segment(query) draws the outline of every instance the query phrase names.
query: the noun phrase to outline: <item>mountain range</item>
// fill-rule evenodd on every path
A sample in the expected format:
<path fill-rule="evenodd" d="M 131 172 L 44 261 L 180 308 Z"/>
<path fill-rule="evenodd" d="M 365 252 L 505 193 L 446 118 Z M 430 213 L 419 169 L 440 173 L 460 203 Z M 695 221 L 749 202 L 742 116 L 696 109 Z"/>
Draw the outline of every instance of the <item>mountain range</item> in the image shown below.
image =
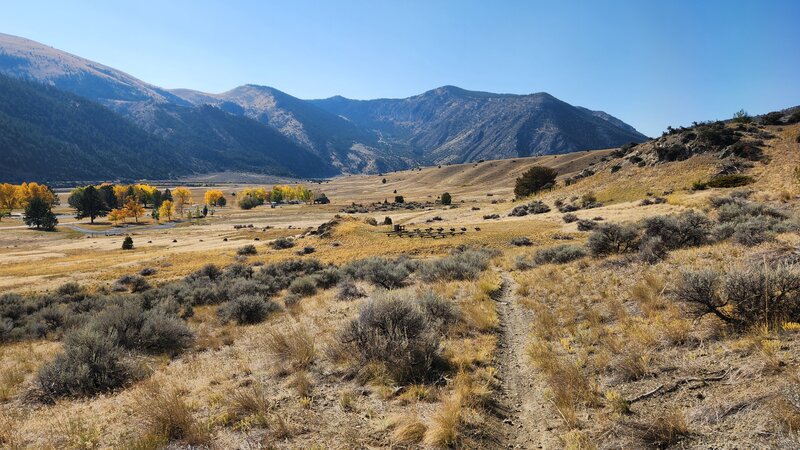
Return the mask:
<path fill-rule="evenodd" d="M 306 101 L 267 86 L 245 85 L 217 95 L 188 89 L 161 89 L 116 69 L 22 38 L 0 33 L 0 86 L 3 90 L 0 105 L 0 177 L 7 179 L 80 180 L 122 177 L 141 178 L 173 177 L 195 173 L 238 171 L 302 177 L 325 177 L 342 173 L 375 173 L 417 166 L 569 152 L 612 147 L 648 139 L 629 125 L 607 113 L 570 105 L 546 93 L 519 95 L 469 91 L 448 85 L 405 99 L 352 100 L 340 96 Z M 69 128 L 79 123 L 82 133 L 69 133 Z M 49 118 L 36 112 L 59 111 Z"/>

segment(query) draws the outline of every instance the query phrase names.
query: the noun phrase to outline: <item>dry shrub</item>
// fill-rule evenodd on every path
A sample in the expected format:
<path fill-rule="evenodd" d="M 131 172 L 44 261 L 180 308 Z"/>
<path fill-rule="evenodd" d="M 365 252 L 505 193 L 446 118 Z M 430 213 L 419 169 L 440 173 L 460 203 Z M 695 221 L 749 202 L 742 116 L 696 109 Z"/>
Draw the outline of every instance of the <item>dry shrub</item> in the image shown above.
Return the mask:
<path fill-rule="evenodd" d="M 99 444 L 102 434 L 100 429 L 94 424 L 87 421 L 84 417 L 78 416 L 65 416 L 57 419 L 54 424 L 54 430 L 56 434 L 56 444 L 58 448 L 80 450 L 92 449 L 99 448 Z"/>
<path fill-rule="evenodd" d="M 551 401 L 559 415 L 567 426 L 571 429 L 578 426 L 576 411 L 577 407 L 598 405 L 600 401 L 597 388 L 580 366 L 568 358 L 560 358 L 549 343 L 538 339 L 529 348 L 529 355 L 536 368 L 542 372 L 550 389 Z"/>
<path fill-rule="evenodd" d="M 268 332 L 265 341 L 266 346 L 271 357 L 273 358 L 283 366 L 280 370 L 285 371 L 304 369 L 310 366 L 314 361 L 316 354 L 315 339 L 303 327 L 294 327 L 285 332 L 273 329 Z"/>
<path fill-rule="evenodd" d="M 228 411 L 230 415 L 234 420 L 241 421 L 251 418 L 259 421 L 265 423 L 271 408 L 271 405 L 263 388 L 263 385 L 259 382 L 254 382 L 247 386 L 231 391 L 227 397 L 228 402 Z"/>
<path fill-rule="evenodd" d="M 0 410 L 0 447 L 10 449 L 22 449 L 23 447 L 19 439 L 18 425 L 15 420 L 4 411 Z"/>
<path fill-rule="evenodd" d="M 424 438 L 424 444 L 435 447 L 450 447 L 457 444 L 460 432 L 460 428 L 463 418 L 464 409 L 461 398 L 457 395 L 453 395 L 440 404 L 437 409 L 430 418 Z"/>
<path fill-rule="evenodd" d="M 301 400 L 306 399 L 310 400 L 312 392 L 313 385 L 306 371 L 302 370 L 297 371 L 289 382 L 289 387 L 293 388 L 298 396 Z"/>
<path fill-rule="evenodd" d="M 443 362 L 440 353 L 439 338 L 429 317 L 424 313 L 418 302 L 406 293 L 391 295 L 387 293 L 376 297 L 362 307 L 357 318 L 351 321 L 342 331 L 340 335 L 341 350 L 356 371 L 360 372 L 371 363 L 383 364 L 394 380 L 400 383 L 427 380 L 437 371 L 437 366 Z"/>
<path fill-rule="evenodd" d="M 198 421 L 193 414 L 192 410 L 184 400 L 184 393 L 175 387 L 166 383 L 153 380 L 143 386 L 136 403 L 136 414 L 142 422 L 147 433 L 152 436 L 162 437 L 168 441 L 178 441 L 190 445 L 205 445 L 210 443 L 212 437 L 209 428 Z"/>
<path fill-rule="evenodd" d="M 634 426 L 639 432 L 639 436 L 643 443 L 652 448 L 664 448 L 671 447 L 690 435 L 690 432 L 683 413 L 677 410 L 672 410 L 660 416 L 657 420 L 650 421 L 646 424 L 638 424 Z"/>
<path fill-rule="evenodd" d="M 421 442 L 425 436 L 428 428 L 416 415 L 405 415 L 393 419 L 393 429 L 391 434 L 391 438 L 394 443 L 401 444 L 416 444 Z"/>
<path fill-rule="evenodd" d="M 571 430 L 560 437 L 563 444 L 563 448 L 566 450 L 594 450 L 597 448 L 586 432 L 578 430 Z"/>
<path fill-rule="evenodd" d="M 22 384 L 25 378 L 25 373 L 20 367 L 11 367 L 0 372 L 0 402 L 5 402 L 11 399 L 19 390 L 20 385 Z"/>

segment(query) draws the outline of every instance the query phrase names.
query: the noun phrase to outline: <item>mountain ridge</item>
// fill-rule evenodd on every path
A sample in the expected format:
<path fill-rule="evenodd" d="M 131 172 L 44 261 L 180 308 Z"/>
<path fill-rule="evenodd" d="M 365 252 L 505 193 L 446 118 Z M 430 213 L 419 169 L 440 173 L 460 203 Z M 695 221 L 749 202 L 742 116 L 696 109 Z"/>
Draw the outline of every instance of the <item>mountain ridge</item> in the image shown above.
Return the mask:
<path fill-rule="evenodd" d="M 340 173 L 375 173 L 418 166 L 559 153 L 619 146 L 629 142 L 641 142 L 648 138 L 632 127 L 607 113 L 570 105 L 545 92 L 522 95 L 472 91 L 451 85 L 441 86 L 414 96 L 398 99 L 353 100 L 339 96 L 316 100 L 304 100 L 269 86 L 247 84 L 216 94 L 189 89 L 166 89 L 147 83 L 121 71 L 24 38 L 0 34 L 0 73 L 49 85 L 95 101 L 130 120 L 145 131 L 165 140 L 174 147 L 189 151 L 178 139 L 187 140 L 197 147 L 198 170 L 210 164 L 210 170 L 248 169 L 285 175 L 287 170 L 294 176 L 319 176 Z M 310 164 L 301 164 L 294 155 L 307 155 Z"/>

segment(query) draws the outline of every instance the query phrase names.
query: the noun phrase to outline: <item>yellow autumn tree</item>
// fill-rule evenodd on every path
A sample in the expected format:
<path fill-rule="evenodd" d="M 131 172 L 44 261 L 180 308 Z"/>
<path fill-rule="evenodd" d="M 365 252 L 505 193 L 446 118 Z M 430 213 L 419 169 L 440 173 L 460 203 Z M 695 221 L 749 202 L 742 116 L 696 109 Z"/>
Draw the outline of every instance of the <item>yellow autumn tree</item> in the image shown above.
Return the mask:
<path fill-rule="evenodd" d="M 209 190 L 205 192 L 204 197 L 205 204 L 211 206 L 217 206 L 217 202 L 223 197 L 223 192 L 219 190 Z"/>
<path fill-rule="evenodd" d="M 164 219 L 170 222 L 175 214 L 175 207 L 173 202 L 169 200 L 164 200 L 159 209 L 159 218 Z"/>
<path fill-rule="evenodd" d="M 192 202 L 192 196 L 191 192 L 188 188 L 184 187 L 176 187 L 172 193 L 176 209 L 179 215 L 183 215 L 184 207 Z"/>
<path fill-rule="evenodd" d="M 144 215 L 145 209 L 142 205 L 137 202 L 136 198 L 128 198 L 128 199 L 124 207 L 124 210 L 128 218 L 129 217 L 133 217 L 138 224 L 138 218 Z"/>
<path fill-rule="evenodd" d="M 154 197 L 157 191 L 157 188 L 153 186 L 145 184 L 135 184 L 134 187 L 134 191 L 139 201 L 141 201 L 146 207 L 148 203 L 154 203 Z"/>
<path fill-rule="evenodd" d="M 116 196 L 118 205 L 123 205 L 126 203 L 126 199 L 128 195 L 129 190 L 129 186 L 125 185 L 114 185 L 113 188 L 114 195 Z"/>
<path fill-rule="evenodd" d="M 17 194 L 19 201 L 19 206 L 23 207 L 27 206 L 32 199 L 37 198 L 44 200 L 48 204 L 52 205 L 56 203 L 57 198 L 53 192 L 45 185 L 43 185 L 33 182 L 29 183 L 22 183 L 17 189 Z"/>
<path fill-rule="evenodd" d="M 0 209 L 6 209 L 10 211 L 18 207 L 19 207 L 20 199 L 19 197 L 18 186 L 13 185 L 8 183 L 2 183 L 0 186 Z"/>
<path fill-rule="evenodd" d="M 121 221 L 124 223 L 127 216 L 127 211 L 123 208 L 114 209 L 110 211 L 107 217 L 110 220 L 115 224 Z"/>
<path fill-rule="evenodd" d="M 258 201 L 259 204 L 262 204 L 269 200 L 269 194 L 264 187 L 258 188 L 246 188 L 241 191 L 240 195 L 250 197 Z"/>

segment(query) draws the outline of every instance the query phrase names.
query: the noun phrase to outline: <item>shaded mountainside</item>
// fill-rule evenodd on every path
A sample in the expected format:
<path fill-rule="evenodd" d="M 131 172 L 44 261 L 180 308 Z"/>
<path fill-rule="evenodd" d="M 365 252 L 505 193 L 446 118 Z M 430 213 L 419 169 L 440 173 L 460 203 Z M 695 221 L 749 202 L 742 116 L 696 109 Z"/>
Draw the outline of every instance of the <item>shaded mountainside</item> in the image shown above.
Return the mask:
<path fill-rule="evenodd" d="M 140 126 L 109 109 L 88 99 L 47 86 L 0 75 L 0 178 L 4 181 L 39 180 L 89 180 L 131 178 L 167 178 L 194 173 L 211 171 L 221 167 L 225 169 L 288 176 L 303 174 L 310 176 L 325 176 L 336 173 L 325 161 L 292 142 L 281 134 L 250 119 L 231 115 L 212 107 L 192 108 L 152 102 L 137 103 L 129 111 L 134 119 L 141 119 Z"/>
<path fill-rule="evenodd" d="M 515 95 L 468 91 L 452 86 L 445 86 L 416 96 L 404 99 L 352 100 L 340 97 L 311 101 L 316 105 L 364 127 L 376 130 L 388 141 L 409 147 L 418 158 L 427 163 L 458 162 L 549 154 L 557 154 L 589 149 L 616 147 L 629 142 L 642 142 L 647 138 L 628 125 L 605 113 L 574 107 L 548 94 Z"/>
<path fill-rule="evenodd" d="M 339 173 L 375 173 L 423 165 L 561 153 L 591 149 L 615 147 L 630 142 L 641 142 L 647 138 L 630 126 L 606 113 L 572 106 L 547 94 L 516 95 L 475 92 L 447 86 L 405 99 L 351 100 L 339 97 L 322 100 L 302 100 L 270 87 L 245 85 L 220 94 L 209 94 L 187 89 L 168 90 L 151 85 L 123 72 L 24 38 L 0 34 L 0 73 L 52 86 L 93 100 L 130 119 L 141 128 L 162 138 L 191 163 L 170 167 L 195 171 L 243 170 L 264 173 L 300 176 L 321 176 Z M 153 176 L 141 170 L 132 170 L 142 176 Z"/>
<path fill-rule="evenodd" d="M 142 130 L 110 110 L 87 99 L 46 86 L 14 79 L 0 75 L 0 180 L 7 181 L 38 180 L 83 180 L 152 177 L 166 178 L 190 172 L 187 154 Z"/>

